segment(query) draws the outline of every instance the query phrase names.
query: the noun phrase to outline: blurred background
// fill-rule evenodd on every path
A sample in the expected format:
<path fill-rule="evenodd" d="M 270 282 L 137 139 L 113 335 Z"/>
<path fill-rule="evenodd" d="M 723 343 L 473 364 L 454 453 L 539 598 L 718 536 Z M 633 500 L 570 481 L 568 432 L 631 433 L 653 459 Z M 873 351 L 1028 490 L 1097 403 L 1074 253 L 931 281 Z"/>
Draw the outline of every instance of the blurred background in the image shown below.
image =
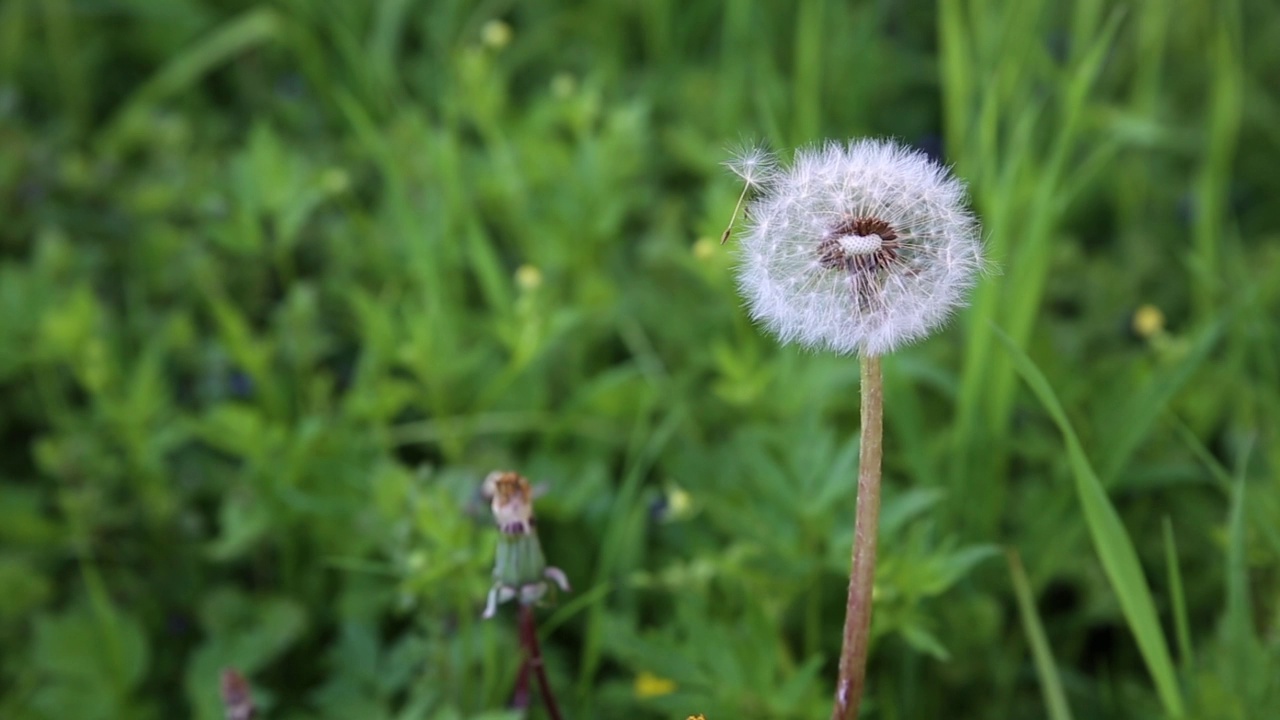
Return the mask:
<path fill-rule="evenodd" d="M 1280 11 L 1272 0 L 823 2 L 341 0 L 3 0 L 0 12 L 0 718 L 219 718 L 218 671 L 240 668 L 266 718 L 505 718 L 520 658 L 513 608 L 480 622 L 497 536 L 476 488 L 490 469 L 516 468 L 537 484 L 542 544 L 575 587 L 539 615 L 550 678 L 568 718 L 825 718 L 839 651 L 857 458 L 857 361 L 780 347 L 747 320 L 733 284 L 734 243 L 718 244 L 742 185 L 721 166 L 744 140 L 788 149 L 824 139 L 887 134 L 934 154 L 968 182 L 1000 273 L 983 280 L 970 307 L 946 331 L 886 359 L 886 483 L 867 716 L 885 718 L 1260 718 L 1280 705 L 1280 181 Z"/>

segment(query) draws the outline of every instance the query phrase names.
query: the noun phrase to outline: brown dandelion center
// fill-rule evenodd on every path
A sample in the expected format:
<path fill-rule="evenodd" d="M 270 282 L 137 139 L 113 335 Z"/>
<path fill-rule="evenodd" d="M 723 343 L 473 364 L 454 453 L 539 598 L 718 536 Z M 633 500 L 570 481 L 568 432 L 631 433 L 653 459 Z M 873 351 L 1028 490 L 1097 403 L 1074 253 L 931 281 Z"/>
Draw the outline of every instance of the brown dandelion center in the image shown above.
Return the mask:
<path fill-rule="evenodd" d="M 879 218 L 868 216 L 851 216 L 843 219 L 828 231 L 817 247 L 819 264 L 826 269 L 842 269 L 852 274 L 873 275 L 889 267 L 899 260 L 900 245 L 898 241 L 899 235 L 889 223 Z"/>
<path fill-rule="evenodd" d="M 854 303 L 860 309 L 869 310 L 882 306 L 885 301 L 881 293 L 890 270 L 902 261 L 899 234 L 887 221 L 871 216 L 847 216 L 826 232 L 816 249 L 820 266 L 830 270 L 843 270 L 848 279 Z"/>

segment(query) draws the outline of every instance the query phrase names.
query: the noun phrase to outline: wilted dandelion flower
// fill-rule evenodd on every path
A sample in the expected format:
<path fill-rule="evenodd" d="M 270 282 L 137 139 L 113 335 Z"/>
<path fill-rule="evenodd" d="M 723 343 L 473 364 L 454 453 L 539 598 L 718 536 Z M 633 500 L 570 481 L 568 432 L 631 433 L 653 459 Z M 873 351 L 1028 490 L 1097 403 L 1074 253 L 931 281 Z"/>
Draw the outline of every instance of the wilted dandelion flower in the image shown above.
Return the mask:
<path fill-rule="evenodd" d="M 496 471 L 486 476 L 482 489 L 483 494 L 490 499 L 492 512 L 500 533 L 493 574 L 494 583 L 488 595 L 483 617 L 488 618 L 495 614 L 497 605 L 516 598 L 522 604 L 530 605 L 538 603 L 548 592 L 550 581 L 566 591 L 570 588 L 565 574 L 558 568 L 547 565 L 538 537 L 532 505 L 533 491 L 527 479 L 517 473 L 508 471 Z"/>
<path fill-rule="evenodd" d="M 978 221 L 967 209 L 965 186 L 924 154 L 887 140 L 865 139 L 799 150 L 790 168 L 775 168 L 771 157 L 756 149 L 743 154 L 729 166 L 760 193 L 748 206 L 745 231 L 742 235 L 738 281 L 752 316 L 785 342 L 867 356 L 882 355 L 902 345 L 920 339 L 944 323 L 965 298 L 984 265 Z"/>

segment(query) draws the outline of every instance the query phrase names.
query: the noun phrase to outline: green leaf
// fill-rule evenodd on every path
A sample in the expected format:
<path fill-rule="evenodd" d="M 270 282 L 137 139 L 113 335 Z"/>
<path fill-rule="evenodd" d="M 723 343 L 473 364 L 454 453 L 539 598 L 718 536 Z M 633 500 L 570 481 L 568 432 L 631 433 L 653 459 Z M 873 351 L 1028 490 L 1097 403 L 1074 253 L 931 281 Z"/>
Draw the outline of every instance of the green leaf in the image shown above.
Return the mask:
<path fill-rule="evenodd" d="M 34 634 L 30 668 L 44 682 L 32 703 L 50 717 L 122 719 L 131 716 L 132 696 L 148 669 L 149 650 L 142 626 L 134 616 L 114 610 L 106 615 L 86 606 L 78 606 L 64 613 L 38 616 L 33 624 Z"/>

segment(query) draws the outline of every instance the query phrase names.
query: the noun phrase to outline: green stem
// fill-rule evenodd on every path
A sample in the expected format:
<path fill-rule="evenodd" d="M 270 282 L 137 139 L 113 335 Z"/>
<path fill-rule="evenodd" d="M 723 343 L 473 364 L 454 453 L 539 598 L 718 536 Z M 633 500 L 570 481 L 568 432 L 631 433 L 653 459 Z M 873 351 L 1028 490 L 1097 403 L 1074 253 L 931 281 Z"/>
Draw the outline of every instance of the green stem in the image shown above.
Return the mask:
<path fill-rule="evenodd" d="M 882 461 L 883 389 L 880 357 L 864 357 L 861 361 L 861 432 L 855 532 L 842 647 L 832 720 L 855 720 L 865 686 L 865 673 L 869 647 L 876 554 Z"/>

